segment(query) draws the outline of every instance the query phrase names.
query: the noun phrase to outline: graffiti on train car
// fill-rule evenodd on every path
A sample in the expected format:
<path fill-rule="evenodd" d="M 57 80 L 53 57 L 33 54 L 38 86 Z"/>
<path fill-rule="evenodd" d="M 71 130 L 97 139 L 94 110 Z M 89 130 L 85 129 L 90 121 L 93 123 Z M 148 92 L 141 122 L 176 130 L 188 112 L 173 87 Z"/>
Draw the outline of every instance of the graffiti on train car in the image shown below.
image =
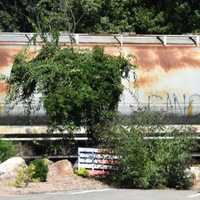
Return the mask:
<path fill-rule="evenodd" d="M 187 96 L 186 94 L 182 94 L 182 96 L 178 95 L 175 94 L 177 93 L 170 94 L 168 93 L 165 95 L 154 94 L 147 96 L 147 101 L 141 101 L 141 100 L 136 93 L 134 93 L 130 92 L 129 101 L 129 102 L 126 101 L 126 97 L 125 99 L 123 95 L 119 104 L 119 111 L 124 114 L 130 114 L 134 112 L 134 111 L 138 111 L 143 108 L 146 108 L 147 110 L 154 111 L 159 111 L 165 113 L 170 113 L 187 116 L 189 117 L 193 115 L 197 115 L 200 114 L 200 94 L 194 94 Z M 130 101 L 131 97 L 133 99 Z"/>

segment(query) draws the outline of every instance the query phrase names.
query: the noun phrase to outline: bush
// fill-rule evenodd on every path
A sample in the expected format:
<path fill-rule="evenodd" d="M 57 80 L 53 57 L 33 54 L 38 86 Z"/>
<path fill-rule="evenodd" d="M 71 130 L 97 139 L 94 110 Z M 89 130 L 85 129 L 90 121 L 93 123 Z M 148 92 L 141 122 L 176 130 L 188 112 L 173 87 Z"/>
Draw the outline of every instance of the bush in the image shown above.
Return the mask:
<path fill-rule="evenodd" d="M 167 187 L 180 189 L 184 189 L 190 187 L 192 183 L 192 177 L 188 177 L 185 171 L 190 166 L 191 160 L 191 156 L 190 152 L 192 144 L 192 141 L 186 138 L 185 133 L 181 132 L 184 130 L 176 130 L 174 129 L 170 131 L 170 135 L 174 135 L 174 139 L 165 139 L 145 140 L 144 137 L 146 131 L 150 135 L 150 130 L 144 130 L 149 128 L 156 138 L 155 132 L 158 132 L 157 129 L 164 130 L 164 126 L 161 125 L 157 126 L 150 126 L 138 124 L 134 126 L 130 124 L 128 129 L 127 126 L 119 125 L 114 125 L 110 131 L 106 133 L 106 137 L 103 138 L 107 148 L 111 148 L 114 154 L 119 156 L 120 160 L 119 161 L 118 170 L 114 171 L 110 176 L 113 182 L 119 186 L 133 188 L 160 188 Z"/>
<path fill-rule="evenodd" d="M 27 168 L 24 166 L 20 168 L 17 174 L 14 184 L 15 187 L 25 187 L 27 186 L 29 181 L 29 177 L 27 172 Z"/>
<path fill-rule="evenodd" d="M 25 187 L 27 186 L 29 182 L 33 181 L 32 177 L 35 172 L 35 166 L 33 165 L 29 165 L 28 167 L 24 166 L 21 167 L 18 172 L 15 180 L 14 185 L 16 187 Z"/>
<path fill-rule="evenodd" d="M 28 167 L 24 166 L 20 167 L 20 169 L 18 171 L 14 184 L 15 187 L 25 187 L 27 186 L 29 182 L 34 182 L 45 181 L 46 179 L 47 174 L 46 169 L 47 163 L 45 159 L 40 159 L 42 160 L 36 160 L 32 161 L 30 165 Z"/>
<path fill-rule="evenodd" d="M 76 173 L 78 176 L 87 177 L 89 176 L 89 171 L 85 168 L 82 168 L 78 169 Z"/>
<path fill-rule="evenodd" d="M 48 169 L 48 165 L 46 161 L 44 160 L 46 159 L 37 159 L 33 161 L 30 163 L 30 167 L 31 166 L 35 168 L 34 173 L 33 173 L 31 178 L 34 180 L 39 180 L 37 181 L 45 182 L 47 178 Z"/>
<path fill-rule="evenodd" d="M 10 141 L 6 141 L 0 140 L 0 162 L 3 162 L 11 157 L 15 156 L 16 154 L 16 149 L 15 145 L 11 142 Z"/>

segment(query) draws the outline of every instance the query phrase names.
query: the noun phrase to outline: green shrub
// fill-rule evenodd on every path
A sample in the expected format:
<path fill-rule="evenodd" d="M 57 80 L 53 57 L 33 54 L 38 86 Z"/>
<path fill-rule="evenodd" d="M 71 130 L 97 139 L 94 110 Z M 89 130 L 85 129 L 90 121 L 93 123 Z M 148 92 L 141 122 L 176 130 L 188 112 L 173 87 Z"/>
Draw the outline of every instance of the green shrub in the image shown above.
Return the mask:
<path fill-rule="evenodd" d="M 35 167 L 34 173 L 33 173 L 31 178 L 34 180 L 36 180 L 40 181 L 45 182 L 47 178 L 48 169 L 48 165 L 46 161 L 44 160 L 46 159 L 37 159 L 33 161 L 30 164 L 30 166 Z"/>
<path fill-rule="evenodd" d="M 148 133 L 152 132 L 156 138 L 157 129 L 164 130 L 164 126 L 160 125 L 148 126 L 143 124 L 131 125 L 130 124 L 128 129 L 127 126 L 116 124 L 104 136 L 104 147 L 112 149 L 112 153 L 119 156 L 120 160 L 119 161 L 118 169 L 111 174 L 111 180 L 116 184 L 123 187 L 136 188 L 160 188 L 167 187 L 180 189 L 184 189 L 190 187 L 192 183 L 192 177 L 188 177 L 186 170 L 191 165 L 191 147 L 193 146 L 193 142 L 185 136 L 183 129 L 179 130 L 172 129 L 169 134 L 174 136 L 174 139 L 161 139 L 147 140 L 143 137 Z"/>
<path fill-rule="evenodd" d="M 20 167 L 20 169 L 18 171 L 14 184 L 15 187 L 26 187 L 28 184 L 30 178 L 28 174 L 27 167 L 23 166 L 24 167 Z"/>
<path fill-rule="evenodd" d="M 164 176 L 165 178 L 164 182 L 167 187 L 170 187 L 178 189 L 185 189 L 191 186 L 192 182 L 192 177 L 188 177 L 185 171 L 189 167 L 191 163 L 191 159 L 190 150 L 191 141 L 186 139 L 183 135 L 182 137 L 178 136 L 180 137 L 175 137 L 175 139 L 173 140 L 160 140 L 154 141 L 151 145 L 153 146 L 150 148 L 155 149 L 155 150 L 152 155 L 152 159 L 154 159 L 155 164 L 159 170 L 160 174 L 160 176 Z"/>
<path fill-rule="evenodd" d="M 10 158 L 11 157 L 15 156 L 16 154 L 16 149 L 15 145 L 11 142 L 10 141 L 6 141 L 0 140 L 0 162 L 2 162 Z"/>
<path fill-rule="evenodd" d="M 37 176 L 36 175 L 36 165 L 32 164 L 31 164 L 27 167 L 28 166 L 23 166 L 18 170 L 16 178 L 14 184 L 15 187 L 25 187 L 27 186 L 29 182 L 38 182 L 42 180 Z M 38 166 L 39 168 L 39 165 Z M 35 178 L 36 177 L 38 178 Z"/>
<path fill-rule="evenodd" d="M 82 168 L 78 169 L 76 173 L 78 176 L 87 177 L 89 176 L 89 171 L 85 168 Z"/>

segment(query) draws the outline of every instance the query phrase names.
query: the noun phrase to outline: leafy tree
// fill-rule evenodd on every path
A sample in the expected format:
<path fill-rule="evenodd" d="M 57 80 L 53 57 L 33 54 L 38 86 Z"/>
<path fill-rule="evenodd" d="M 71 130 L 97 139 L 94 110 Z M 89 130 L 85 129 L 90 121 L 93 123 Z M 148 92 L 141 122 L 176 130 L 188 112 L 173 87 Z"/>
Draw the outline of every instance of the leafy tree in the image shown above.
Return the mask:
<path fill-rule="evenodd" d="M 169 0 L 103 0 L 61 0 L 57 1 L 49 0 L 33 0 L 29 1 L 25 0 L 13 0 L 11 5 L 9 1 L 4 0 L 0 0 L 0 18 L 1 16 L 0 29 L 3 31 L 14 31 L 31 32 L 35 31 L 35 22 L 46 24 L 44 20 L 42 20 L 48 16 L 52 16 L 52 20 L 49 25 L 52 27 L 56 26 L 60 31 L 79 32 L 111 32 L 115 33 L 124 32 L 149 33 L 179 34 L 183 33 L 200 32 L 200 27 L 199 23 L 200 17 L 200 7 L 199 0 L 175 0 L 177 1 Z M 56 24 L 55 19 L 60 19 L 60 25 Z"/>
<path fill-rule="evenodd" d="M 12 142 L 8 141 L 6 141 L 0 140 L 0 163 L 3 162 L 11 157 L 16 155 L 16 147 Z"/>
<path fill-rule="evenodd" d="M 24 0 L 16 0 L 10 1 L 4 0 L 0 0 L 0 16 L 1 20 L 0 25 L 0 31 L 8 31 L 6 32 L 12 31 L 16 31 L 29 32 L 33 30 L 31 25 L 28 20 L 27 15 L 29 18 L 33 18 L 34 12 L 35 2 L 37 1 L 33 0 L 28 0 L 30 1 Z"/>
<path fill-rule="evenodd" d="M 111 120 L 117 108 L 118 101 L 123 88 L 121 82 L 121 77 L 126 74 L 131 66 L 128 60 L 122 57 L 113 57 L 105 54 L 102 48 L 96 48 L 91 51 L 88 50 L 82 51 L 71 48 L 62 49 L 53 43 L 47 43 L 33 60 L 28 60 L 28 59 L 25 53 L 17 56 L 14 62 L 9 80 L 8 81 L 10 87 L 9 92 L 11 101 L 22 101 L 30 105 L 27 109 L 31 109 L 31 102 L 36 93 L 42 93 L 41 101 L 48 117 L 50 128 L 59 128 L 60 130 L 71 127 L 86 127 L 88 133 L 94 135 L 102 126 L 107 121 Z"/>

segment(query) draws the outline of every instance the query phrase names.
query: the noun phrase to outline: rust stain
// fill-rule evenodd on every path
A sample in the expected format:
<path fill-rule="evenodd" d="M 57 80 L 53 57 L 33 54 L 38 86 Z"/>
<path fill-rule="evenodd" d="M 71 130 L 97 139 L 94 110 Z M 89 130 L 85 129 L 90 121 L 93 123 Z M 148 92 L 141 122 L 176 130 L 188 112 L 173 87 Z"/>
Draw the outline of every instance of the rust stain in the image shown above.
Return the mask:
<path fill-rule="evenodd" d="M 115 56 L 119 56 L 120 55 L 120 51 L 127 51 L 127 54 L 129 54 L 136 57 L 136 59 L 133 59 L 134 64 L 136 64 L 143 70 L 149 71 L 159 66 L 166 72 L 170 71 L 171 70 L 175 70 L 178 68 L 199 68 L 200 70 L 200 49 L 195 47 L 187 46 L 166 46 L 144 45 L 136 46 L 124 45 L 121 49 L 120 46 L 115 45 L 111 46 L 101 45 L 101 47 L 104 47 L 105 53 L 111 55 Z M 97 45 L 87 44 L 85 45 L 76 46 L 76 48 L 83 49 L 90 49 L 90 50 Z M 143 82 L 142 79 L 141 82 Z"/>
<path fill-rule="evenodd" d="M 120 47 L 112 46 L 114 47 L 104 47 L 104 52 L 107 54 L 114 56 L 119 56 L 120 54 Z"/>
<path fill-rule="evenodd" d="M 105 46 L 104 48 L 106 53 L 110 55 L 118 56 L 120 55 L 120 51 L 127 51 L 127 54 L 129 54 L 135 57 L 135 59 L 133 59 L 134 64 L 137 64 L 140 69 L 148 71 L 158 67 L 159 66 L 166 72 L 170 71 L 171 70 L 175 70 L 178 68 L 199 68 L 200 70 L 200 49 L 195 47 L 187 46 L 155 46 L 145 45 L 141 46 L 123 46 L 123 49 L 118 46 Z M 91 46 L 84 46 L 84 48 L 88 48 L 91 49 Z"/>
<path fill-rule="evenodd" d="M 136 83 L 136 87 L 145 87 L 151 85 L 157 81 L 158 80 L 154 77 L 146 76 L 142 76 L 138 78 L 135 83 Z"/>
<path fill-rule="evenodd" d="M 8 65 L 9 61 L 9 53 L 7 52 L 1 50 L 3 49 L 0 49 L 0 67 Z"/>
<path fill-rule="evenodd" d="M 4 82 L 0 82 L 0 93 L 6 93 L 7 92 L 9 88 L 8 84 Z"/>
<path fill-rule="evenodd" d="M 138 66 L 146 70 L 150 70 L 154 68 L 159 66 L 167 72 L 170 70 L 173 70 L 179 68 L 187 68 L 185 67 L 194 68 L 200 68 L 200 49 L 197 50 L 197 47 L 195 52 L 194 48 L 195 49 L 194 47 L 186 47 L 188 46 L 182 47 L 176 47 L 168 46 L 170 47 L 152 46 L 137 46 L 135 47 L 130 47 L 128 48 L 131 53 L 136 56 L 136 59 Z"/>
<path fill-rule="evenodd" d="M 0 67 L 4 67 L 8 66 L 12 64 L 16 55 L 19 53 L 22 48 L 1 48 L 0 46 Z"/>
<path fill-rule="evenodd" d="M 136 63 L 140 72 L 136 84 L 140 87 L 149 87 L 159 81 L 161 77 L 166 76 L 170 72 L 174 72 L 171 70 L 177 71 L 177 69 L 190 68 L 196 68 L 200 71 L 200 48 L 188 46 L 167 46 L 145 45 L 124 45 L 122 48 L 118 45 L 99 45 L 105 48 L 105 53 L 111 55 L 118 56 L 122 50 L 127 51 L 127 54 L 131 54 L 137 58 L 132 61 Z M 17 53 L 19 53 L 23 48 L 23 46 L 17 47 L 0 46 L 0 67 L 1 67 L 0 71 L 2 71 L 4 66 L 5 69 L 12 64 Z M 85 44 L 83 45 L 75 46 L 75 48 L 82 49 L 91 49 L 97 45 L 91 44 Z M 34 58 L 37 53 L 37 49 L 31 48 L 27 56 L 31 59 Z M 0 91 L 7 91 L 7 86 L 3 86 L 0 82 Z M 62 48 L 66 48 L 68 46 L 62 46 Z"/>

